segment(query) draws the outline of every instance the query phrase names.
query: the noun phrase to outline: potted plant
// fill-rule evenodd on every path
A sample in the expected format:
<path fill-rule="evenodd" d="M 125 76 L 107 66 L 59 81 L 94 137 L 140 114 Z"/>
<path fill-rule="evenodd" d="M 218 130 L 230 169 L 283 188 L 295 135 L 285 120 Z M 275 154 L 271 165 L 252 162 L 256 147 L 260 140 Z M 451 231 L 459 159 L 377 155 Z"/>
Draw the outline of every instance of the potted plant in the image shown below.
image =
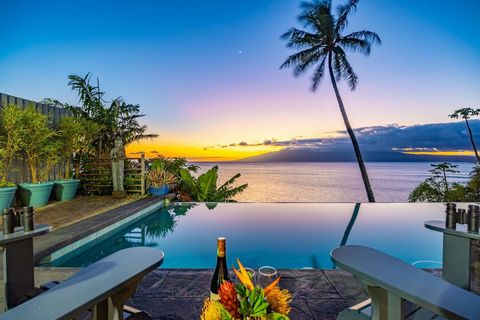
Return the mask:
<path fill-rule="evenodd" d="M 146 177 L 147 182 L 148 180 L 149 186 L 147 192 L 152 195 L 159 196 L 169 193 L 177 181 L 176 176 L 172 173 L 158 167 L 152 169 L 147 172 Z"/>
<path fill-rule="evenodd" d="M 48 181 L 50 171 L 59 160 L 58 153 L 58 141 L 54 140 L 57 134 L 56 131 L 49 127 L 49 116 L 39 113 L 32 105 L 22 110 L 21 117 L 25 132 L 22 143 L 22 151 L 26 159 L 30 174 L 30 183 L 19 183 L 20 199 L 23 205 L 29 205 L 35 207 L 40 207 L 47 204 L 53 187 L 53 182 Z"/>
<path fill-rule="evenodd" d="M 25 134 L 23 124 L 22 126 L 21 109 L 20 109 L 14 105 L 7 105 L 1 109 L 0 114 L 0 210 L 10 207 L 16 191 L 17 189 L 16 185 L 8 180 L 8 176 L 14 160 L 20 153 L 24 134 Z"/>
<path fill-rule="evenodd" d="M 53 194 L 56 200 L 61 201 L 65 201 L 73 199 L 75 196 L 80 182 L 79 177 L 78 166 L 73 178 L 72 161 L 75 157 L 80 158 L 82 154 L 88 150 L 91 146 L 92 141 L 99 130 L 99 126 L 92 122 L 78 117 L 66 117 L 61 120 L 58 131 L 59 152 L 60 158 L 63 162 L 65 166 L 63 177 L 63 179 L 54 181 Z"/>

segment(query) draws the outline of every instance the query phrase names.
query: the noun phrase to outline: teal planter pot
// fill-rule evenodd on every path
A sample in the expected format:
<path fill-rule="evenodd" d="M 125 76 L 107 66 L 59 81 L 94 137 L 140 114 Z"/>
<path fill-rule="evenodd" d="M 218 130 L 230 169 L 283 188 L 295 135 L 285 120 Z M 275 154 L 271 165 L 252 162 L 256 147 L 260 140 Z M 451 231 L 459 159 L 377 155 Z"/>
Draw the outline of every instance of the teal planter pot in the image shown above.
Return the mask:
<path fill-rule="evenodd" d="M 17 187 L 7 187 L 5 188 L 0 188 L 0 211 L 4 209 L 4 208 L 8 208 L 11 207 L 12 201 L 14 196 L 17 189 Z"/>
<path fill-rule="evenodd" d="M 22 205 L 27 206 L 33 206 L 34 208 L 38 208 L 44 206 L 48 203 L 49 198 L 53 188 L 54 182 L 46 182 L 44 183 L 34 183 L 36 184 L 28 183 L 23 183 L 19 184 L 19 193 Z"/>
<path fill-rule="evenodd" d="M 164 185 L 160 187 L 151 187 L 153 186 L 148 187 L 147 192 L 152 195 L 156 196 L 160 196 L 168 194 L 170 191 L 170 189 L 168 185 Z"/>
<path fill-rule="evenodd" d="M 53 191 L 54 198 L 59 201 L 66 201 L 74 199 L 79 185 L 80 184 L 80 180 L 73 179 L 71 180 L 64 180 L 52 181 L 54 182 Z"/>

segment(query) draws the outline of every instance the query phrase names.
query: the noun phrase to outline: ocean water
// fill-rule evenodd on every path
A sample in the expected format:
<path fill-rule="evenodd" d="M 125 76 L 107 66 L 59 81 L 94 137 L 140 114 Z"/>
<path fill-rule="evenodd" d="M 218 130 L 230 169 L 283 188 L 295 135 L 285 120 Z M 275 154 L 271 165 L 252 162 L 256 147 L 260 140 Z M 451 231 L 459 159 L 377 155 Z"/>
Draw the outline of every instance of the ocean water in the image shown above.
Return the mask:
<path fill-rule="evenodd" d="M 234 199 L 240 202 L 366 202 L 367 199 L 358 167 L 356 163 L 321 162 L 311 163 L 235 163 L 216 163 L 219 167 L 219 182 L 221 183 L 237 173 L 242 173 L 237 183 L 248 183 L 248 188 Z M 405 163 L 387 162 L 375 162 L 366 164 L 372 186 L 377 202 L 407 202 L 409 193 L 421 182 L 430 176 L 430 163 L 424 162 Z M 473 165 L 472 163 L 457 163 L 460 173 L 448 176 L 450 181 L 466 181 Z M 201 173 L 216 164 L 210 163 L 200 163 Z"/>

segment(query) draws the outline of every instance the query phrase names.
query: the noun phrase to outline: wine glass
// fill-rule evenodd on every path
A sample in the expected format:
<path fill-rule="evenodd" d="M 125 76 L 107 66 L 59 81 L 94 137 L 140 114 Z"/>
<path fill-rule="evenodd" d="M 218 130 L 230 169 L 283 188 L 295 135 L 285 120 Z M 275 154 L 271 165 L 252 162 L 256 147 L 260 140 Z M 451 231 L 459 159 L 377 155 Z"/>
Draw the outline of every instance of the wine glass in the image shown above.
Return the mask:
<path fill-rule="evenodd" d="M 278 278 L 278 273 L 276 269 L 274 267 L 270 266 L 263 266 L 259 268 L 258 273 L 258 282 L 261 287 L 264 288 L 266 287 L 276 279 Z"/>
<path fill-rule="evenodd" d="M 255 284 L 256 282 L 256 274 L 255 270 L 251 268 L 245 267 L 245 269 L 250 275 L 253 283 Z M 231 281 L 234 283 L 237 283 L 239 280 L 233 270 L 233 268 L 230 273 L 229 273 Z"/>

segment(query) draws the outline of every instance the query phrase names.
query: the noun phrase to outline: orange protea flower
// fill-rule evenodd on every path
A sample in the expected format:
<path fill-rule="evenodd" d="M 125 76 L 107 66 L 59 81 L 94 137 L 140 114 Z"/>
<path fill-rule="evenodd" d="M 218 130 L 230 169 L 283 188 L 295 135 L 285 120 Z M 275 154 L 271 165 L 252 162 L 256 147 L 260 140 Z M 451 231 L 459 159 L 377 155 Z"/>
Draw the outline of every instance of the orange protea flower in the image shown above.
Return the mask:
<path fill-rule="evenodd" d="M 210 300 L 211 299 L 207 298 L 204 300 L 204 304 L 201 315 L 200 320 L 221 320 L 221 312 L 215 304 L 215 302 Z"/>
<path fill-rule="evenodd" d="M 240 314 L 238 310 L 239 308 L 239 302 L 237 297 L 237 293 L 234 286 L 232 282 L 226 281 L 220 285 L 219 292 L 220 302 L 227 311 L 235 318 L 240 318 Z"/>
<path fill-rule="evenodd" d="M 284 315 L 288 315 L 291 310 L 291 308 L 289 305 L 292 299 L 291 295 L 288 290 L 284 289 L 282 290 L 276 285 L 269 293 L 266 297 L 271 309 L 276 312 Z"/>

